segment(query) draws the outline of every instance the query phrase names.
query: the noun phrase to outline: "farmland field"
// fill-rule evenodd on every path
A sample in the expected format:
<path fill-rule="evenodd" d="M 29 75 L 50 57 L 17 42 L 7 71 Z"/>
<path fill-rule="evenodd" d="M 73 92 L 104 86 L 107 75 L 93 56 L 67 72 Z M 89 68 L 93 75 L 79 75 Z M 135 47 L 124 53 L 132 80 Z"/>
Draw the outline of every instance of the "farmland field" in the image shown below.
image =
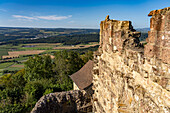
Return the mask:
<path fill-rule="evenodd" d="M 20 48 L 20 50 L 49 50 L 53 48 L 51 47 L 23 47 L 25 48 Z"/>
<path fill-rule="evenodd" d="M 21 56 L 19 58 L 15 58 L 12 60 L 15 60 L 19 62 L 23 62 L 27 60 L 29 57 L 30 56 L 25 57 Z"/>
<path fill-rule="evenodd" d="M 24 68 L 25 67 L 9 67 L 4 70 L 12 71 L 16 71 L 17 70 L 18 71 Z"/>
<path fill-rule="evenodd" d="M 55 47 L 58 46 L 63 45 L 60 43 L 35 43 L 33 44 L 24 44 L 20 45 L 20 48 L 18 49 L 23 50 L 50 50 Z"/>
<path fill-rule="evenodd" d="M 18 57 L 21 55 L 32 55 L 41 53 L 45 51 L 46 50 L 30 50 L 26 51 L 9 51 L 8 54 L 10 55 L 5 55 L 1 57 L 4 59 L 9 58 L 7 59 L 11 58 L 10 59 Z"/>
<path fill-rule="evenodd" d="M 80 51 L 84 49 L 92 48 L 98 45 L 98 43 L 96 42 L 90 42 L 86 44 L 70 45 L 63 45 L 63 43 L 40 43 L 22 44 L 16 45 L 14 46 L 10 44 L 4 45 L 0 45 L 0 56 L 2 56 L 4 58 L 6 57 L 6 59 L 2 59 L 0 61 L 1 62 L 0 65 L 0 76 L 4 75 L 3 74 L 3 71 L 13 72 L 20 70 L 24 68 L 24 64 L 30 56 L 35 56 L 33 55 L 37 54 L 41 55 L 46 54 L 44 55 L 49 54 L 53 60 L 54 56 L 54 52 L 55 53 L 58 51 L 64 50 L 64 49 L 68 50 L 69 49 L 78 50 Z"/>
<path fill-rule="evenodd" d="M 24 68 L 24 64 L 15 64 L 11 66 L 9 67 L 15 67 Z"/>
<path fill-rule="evenodd" d="M 61 45 L 63 43 L 35 43 L 31 44 L 23 44 L 26 45 L 32 45 L 45 46 L 52 46 Z"/>
<path fill-rule="evenodd" d="M 42 54 L 49 54 L 54 53 L 58 51 L 61 51 L 59 50 L 47 50 L 41 53 Z"/>
<path fill-rule="evenodd" d="M 0 60 L 3 55 L 8 55 L 8 50 L 6 49 L 0 49 Z"/>
<path fill-rule="evenodd" d="M 5 63 L 0 63 L 0 69 L 3 69 L 8 67 L 12 65 L 13 64 L 15 63 L 13 62 L 7 62 Z"/>
<path fill-rule="evenodd" d="M 98 45 L 100 44 L 87 45 L 88 44 L 85 45 L 81 44 L 79 45 L 71 46 L 67 46 L 55 47 L 52 49 L 79 49 L 93 47 Z"/>
<path fill-rule="evenodd" d="M 61 49 L 61 50 L 64 49 L 80 49 L 92 47 L 96 46 L 98 45 L 97 41 L 95 44 L 95 42 L 91 42 L 87 44 L 82 44 L 65 46 L 61 43 L 42 43 L 26 44 L 21 44 L 17 46 L 8 45 L 4 45 L 0 46 L 0 55 L 3 59 L 8 58 L 8 59 L 12 58 L 16 58 L 22 55 L 26 55 L 41 54 L 53 53 Z M 5 49 L 2 49 L 3 48 Z"/>
<path fill-rule="evenodd" d="M 8 52 L 8 53 L 10 56 L 15 55 L 13 56 L 18 55 L 28 55 L 32 54 L 30 55 L 34 54 L 38 54 L 44 52 L 46 50 L 30 50 L 28 51 L 16 51 Z"/>
<path fill-rule="evenodd" d="M 3 74 L 3 69 L 0 69 L 0 76 L 4 75 Z"/>

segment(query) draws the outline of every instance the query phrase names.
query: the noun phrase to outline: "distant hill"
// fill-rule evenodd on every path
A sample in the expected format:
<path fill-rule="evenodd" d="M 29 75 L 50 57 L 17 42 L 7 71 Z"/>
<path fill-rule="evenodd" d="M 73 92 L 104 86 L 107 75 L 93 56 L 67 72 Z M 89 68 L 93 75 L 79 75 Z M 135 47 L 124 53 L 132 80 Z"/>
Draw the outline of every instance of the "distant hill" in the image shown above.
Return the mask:
<path fill-rule="evenodd" d="M 142 33 L 148 33 L 149 30 L 150 32 L 150 28 L 137 28 L 136 31 L 140 31 Z"/>
<path fill-rule="evenodd" d="M 135 30 L 141 32 L 141 36 L 140 39 L 139 37 L 140 41 L 145 41 L 148 36 L 148 31 L 150 31 L 150 28 L 138 28 Z"/>
<path fill-rule="evenodd" d="M 97 34 L 99 33 L 99 29 L 81 29 L 65 28 L 26 28 L 10 27 L 0 27 L 0 42 L 1 42 L 19 39 L 32 39 L 47 38 L 53 36 L 62 36 L 66 35 L 83 34 Z"/>

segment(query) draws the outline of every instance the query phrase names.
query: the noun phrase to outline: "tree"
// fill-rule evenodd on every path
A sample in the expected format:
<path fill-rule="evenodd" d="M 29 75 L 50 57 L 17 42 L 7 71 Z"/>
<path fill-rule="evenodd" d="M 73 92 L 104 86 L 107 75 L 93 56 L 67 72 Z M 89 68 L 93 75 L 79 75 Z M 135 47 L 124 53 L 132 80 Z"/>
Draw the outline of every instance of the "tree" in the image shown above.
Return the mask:
<path fill-rule="evenodd" d="M 30 57 L 26 63 L 25 64 L 25 79 L 29 81 L 43 78 L 49 78 L 53 76 L 53 64 L 51 59 L 49 55 L 45 55 L 41 56 L 36 55 L 35 57 Z"/>
<path fill-rule="evenodd" d="M 93 51 L 89 51 L 85 52 L 85 54 L 81 55 L 81 57 L 84 63 L 88 62 L 88 61 L 93 59 Z"/>
<path fill-rule="evenodd" d="M 23 112 L 24 107 L 23 107 L 21 102 L 22 98 L 23 93 L 24 95 L 23 89 L 26 82 L 23 77 L 25 73 L 24 69 L 21 70 L 15 74 L 14 75 L 8 74 L 2 77 L 1 80 L 1 84 L 5 85 L 4 86 L 3 90 L 0 91 L 0 112 L 5 113 L 5 112 L 9 112 L 10 113 L 11 111 L 14 112 Z"/>
<path fill-rule="evenodd" d="M 58 76 L 57 83 L 60 84 L 62 90 L 71 90 L 72 88 L 72 81 L 69 76 L 70 75 L 74 73 L 80 69 L 83 65 L 84 64 L 83 61 L 80 57 L 79 53 L 72 51 L 60 51 L 55 54 L 55 58 L 54 62 L 55 62 L 54 70 Z"/>

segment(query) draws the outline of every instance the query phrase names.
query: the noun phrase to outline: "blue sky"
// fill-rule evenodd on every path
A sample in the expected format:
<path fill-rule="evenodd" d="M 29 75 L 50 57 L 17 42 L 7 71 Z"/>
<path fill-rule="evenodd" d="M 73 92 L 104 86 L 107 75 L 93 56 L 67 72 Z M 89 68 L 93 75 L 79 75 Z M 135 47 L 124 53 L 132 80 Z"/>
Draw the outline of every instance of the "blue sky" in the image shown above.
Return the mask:
<path fill-rule="evenodd" d="M 130 20 L 135 28 L 142 28 L 149 27 L 149 23 L 150 19 L 147 15 L 151 10 L 160 9 L 167 7 L 170 7 L 170 0 L 0 0 L 0 27 L 24 27 L 57 28 L 99 28 L 100 21 L 104 20 L 106 16 L 106 15 L 110 15 L 111 20 L 112 19 L 121 20 Z"/>

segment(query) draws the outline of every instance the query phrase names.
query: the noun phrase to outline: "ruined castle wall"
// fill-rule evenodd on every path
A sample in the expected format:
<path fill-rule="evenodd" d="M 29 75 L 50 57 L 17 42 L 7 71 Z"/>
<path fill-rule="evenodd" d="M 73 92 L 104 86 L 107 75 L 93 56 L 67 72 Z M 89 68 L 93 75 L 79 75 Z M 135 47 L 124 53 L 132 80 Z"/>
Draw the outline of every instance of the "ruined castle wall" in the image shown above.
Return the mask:
<path fill-rule="evenodd" d="M 102 21 L 100 27 L 100 46 L 98 50 L 94 56 L 93 83 L 93 88 L 94 92 L 93 99 L 93 110 L 98 113 L 119 113 L 117 112 L 125 113 L 145 113 L 149 112 L 158 113 L 169 113 L 170 111 L 170 67 L 170 57 L 162 57 L 170 53 L 164 53 L 163 49 L 169 49 L 170 44 L 161 39 L 160 44 L 154 44 L 157 46 L 162 49 L 162 50 L 161 57 L 159 57 L 157 52 L 150 52 L 147 50 L 149 46 L 154 45 L 148 42 L 147 46 L 144 48 L 140 45 L 139 40 L 140 33 L 135 31 L 132 26 L 130 21 L 124 21 L 110 20 L 109 17 L 106 17 L 105 21 Z M 160 31 L 165 33 L 166 41 L 170 41 L 170 32 L 169 28 L 170 24 L 165 23 L 167 25 L 159 29 L 167 29 Z M 166 9 L 168 15 L 165 15 L 165 19 L 169 18 L 170 13 Z M 167 44 L 167 47 L 161 46 L 163 42 Z M 149 40 L 155 36 L 151 37 L 150 33 L 149 36 Z M 157 37 L 152 41 L 156 42 Z M 150 32 L 152 32 L 152 27 Z M 156 18 L 155 23 L 156 25 Z"/>
<path fill-rule="evenodd" d="M 152 18 L 150 20 L 150 29 L 149 34 L 148 32 L 149 38 L 147 39 L 147 43 L 148 43 L 145 48 L 145 56 L 148 57 L 157 57 L 157 58 L 162 60 L 163 62 L 168 63 L 170 64 L 170 59 L 169 61 L 170 55 L 170 7 L 168 8 L 157 10 L 151 11 L 148 16 L 152 16 Z"/>

